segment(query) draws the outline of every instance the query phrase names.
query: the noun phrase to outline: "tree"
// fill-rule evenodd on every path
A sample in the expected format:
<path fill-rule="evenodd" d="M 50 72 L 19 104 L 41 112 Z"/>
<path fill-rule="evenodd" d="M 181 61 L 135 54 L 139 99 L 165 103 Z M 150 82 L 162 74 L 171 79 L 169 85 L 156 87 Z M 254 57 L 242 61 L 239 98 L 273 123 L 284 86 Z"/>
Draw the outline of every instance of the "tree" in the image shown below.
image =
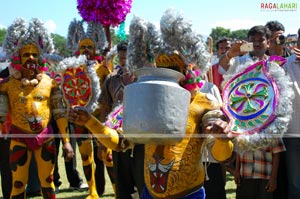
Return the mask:
<path fill-rule="evenodd" d="M 247 29 L 242 29 L 234 31 L 233 32 L 232 30 L 231 35 L 230 37 L 234 40 L 247 40 L 247 35 L 249 30 Z"/>
<path fill-rule="evenodd" d="M 210 36 L 211 37 L 213 38 L 214 42 L 214 43 L 220 39 L 226 37 L 230 38 L 231 34 L 231 33 L 230 29 L 226 29 L 222 27 L 215 27 L 217 28 L 213 28 L 211 33 Z"/>
<path fill-rule="evenodd" d="M 110 30 L 112 42 L 112 48 L 115 44 L 116 46 L 120 41 L 120 40 L 116 34 L 115 31 L 115 29 L 111 28 Z"/>
<path fill-rule="evenodd" d="M 243 29 L 232 31 L 230 29 L 226 29 L 222 27 L 215 27 L 217 28 L 213 28 L 211 33 L 210 36 L 211 37 L 212 37 L 214 44 L 217 42 L 219 40 L 223 38 L 231 38 L 233 40 L 247 40 L 247 34 L 249 30 L 247 29 Z M 216 46 L 214 45 L 213 50 L 215 53 L 216 49 Z"/>
<path fill-rule="evenodd" d="M 56 53 L 64 57 L 66 57 L 72 55 L 72 52 L 68 49 L 67 49 L 66 45 L 67 41 L 66 38 L 60 35 L 51 33 L 51 37 L 53 38 L 53 41 L 55 48 Z"/>
<path fill-rule="evenodd" d="M 5 28 L 1 28 L 0 31 L 0 45 L 2 45 L 2 43 L 5 37 L 6 33 L 7 32 Z"/>
<path fill-rule="evenodd" d="M 222 27 L 215 27 L 217 28 L 213 28 L 211 34 L 210 32 L 210 37 L 212 38 L 214 46 L 213 44 L 213 52 L 216 52 L 216 47 L 215 45 L 217 41 L 221 39 L 227 37 L 225 38 L 230 38 L 231 34 L 231 33 L 230 29 L 226 29 Z"/>

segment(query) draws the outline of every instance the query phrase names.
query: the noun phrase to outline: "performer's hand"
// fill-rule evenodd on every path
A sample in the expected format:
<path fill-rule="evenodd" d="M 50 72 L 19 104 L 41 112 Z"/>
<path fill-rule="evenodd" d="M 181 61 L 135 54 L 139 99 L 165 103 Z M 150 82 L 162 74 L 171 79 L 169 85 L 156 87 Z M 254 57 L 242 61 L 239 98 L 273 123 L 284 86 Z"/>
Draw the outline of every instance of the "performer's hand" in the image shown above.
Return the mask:
<path fill-rule="evenodd" d="M 299 49 L 295 47 L 294 49 L 294 53 L 296 56 L 296 61 L 298 61 L 299 63 L 300 59 L 300 49 Z"/>
<path fill-rule="evenodd" d="M 133 82 L 134 82 L 135 78 L 135 76 L 128 68 L 124 66 L 123 71 L 124 69 L 123 77 L 123 81 L 124 85 L 127 85 Z"/>
<path fill-rule="evenodd" d="M 240 171 L 239 170 L 235 170 L 234 173 L 234 180 L 237 186 L 240 186 L 241 178 Z"/>
<path fill-rule="evenodd" d="M 227 55 L 230 58 L 238 56 L 240 56 L 242 53 L 240 49 L 242 44 L 248 43 L 247 42 L 243 40 L 239 40 L 237 41 L 232 44 L 230 49 L 228 50 Z"/>
<path fill-rule="evenodd" d="M 66 162 L 70 161 L 73 157 L 74 156 L 74 152 L 72 147 L 70 143 L 69 142 L 65 142 L 67 143 L 64 143 L 63 148 L 63 155 L 65 159 Z"/>
<path fill-rule="evenodd" d="M 218 138 L 223 138 L 227 139 L 231 137 L 227 136 L 230 135 L 231 131 L 230 124 L 229 126 L 228 122 L 222 120 L 218 118 L 219 119 L 213 120 L 209 120 L 211 121 L 207 123 L 204 130 L 206 134 L 219 134 Z"/>
<path fill-rule="evenodd" d="M 75 106 L 69 109 L 69 121 L 78 125 L 82 126 L 90 119 L 91 115 L 84 107 L 79 106 Z"/>
<path fill-rule="evenodd" d="M 277 185 L 276 180 L 275 180 L 271 178 L 272 179 L 269 179 L 268 183 L 267 183 L 265 188 L 267 192 L 273 192 L 277 189 Z"/>

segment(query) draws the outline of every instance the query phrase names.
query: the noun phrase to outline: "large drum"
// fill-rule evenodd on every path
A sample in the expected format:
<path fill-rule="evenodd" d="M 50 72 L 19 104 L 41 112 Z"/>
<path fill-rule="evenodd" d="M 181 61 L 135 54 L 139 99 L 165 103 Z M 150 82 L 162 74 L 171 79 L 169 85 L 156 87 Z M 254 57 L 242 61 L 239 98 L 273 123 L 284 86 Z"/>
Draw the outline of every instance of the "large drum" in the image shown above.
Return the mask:
<path fill-rule="evenodd" d="M 180 73 L 171 69 L 146 67 L 135 70 L 137 81 L 125 87 L 124 98 L 124 107 L 123 130 L 128 139 L 136 143 L 147 144 L 173 144 L 181 141 L 185 133 L 186 129 L 190 98 L 190 93 L 179 85 L 178 81 L 185 77 Z"/>

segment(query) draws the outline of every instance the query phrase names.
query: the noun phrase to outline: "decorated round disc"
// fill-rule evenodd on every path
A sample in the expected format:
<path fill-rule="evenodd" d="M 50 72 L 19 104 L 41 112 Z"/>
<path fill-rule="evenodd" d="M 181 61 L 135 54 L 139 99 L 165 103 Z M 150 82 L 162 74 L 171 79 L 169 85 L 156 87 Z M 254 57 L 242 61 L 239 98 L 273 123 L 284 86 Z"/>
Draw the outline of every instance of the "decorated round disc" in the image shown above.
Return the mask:
<path fill-rule="evenodd" d="M 233 130 L 239 133 L 246 134 L 251 134 L 256 133 L 260 131 L 264 128 L 268 126 L 275 118 L 275 109 L 277 105 L 278 101 L 278 89 L 275 80 L 270 76 L 266 67 L 266 61 L 260 61 L 255 64 L 248 67 L 242 72 L 238 74 L 229 81 L 225 85 L 223 93 L 223 111 L 233 123 Z"/>
<path fill-rule="evenodd" d="M 64 95 L 66 99 L 70 106 L 76 105 L 81 106 L 87 106 L 90 102 L 92 98 L 92 94 L 91 80 L 86 70 L 85 71 L 85 67 L 81 66 L 82 67 L 74 68 L 68 68 L 64 73 L 62 79 L 62 87 Z"/>

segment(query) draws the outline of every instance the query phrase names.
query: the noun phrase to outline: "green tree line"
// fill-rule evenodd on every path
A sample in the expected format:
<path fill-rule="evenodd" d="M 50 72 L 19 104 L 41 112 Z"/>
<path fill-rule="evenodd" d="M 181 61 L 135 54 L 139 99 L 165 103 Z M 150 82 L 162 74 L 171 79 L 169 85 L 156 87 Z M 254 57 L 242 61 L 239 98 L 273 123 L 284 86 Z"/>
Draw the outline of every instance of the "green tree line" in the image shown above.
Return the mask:
<path fill-rule="evenodd" d="M 209 36 L 213 39 L 213 43 L 215 44 L 217 41 L 221 39 L 226 37 L 227 38 L 231 38 L 233 40 L 247 40 L 247 34 L 249 30 L 247 29 L 243 29 L 232 31 L 230 29 L 226 29 L 222 27 L 215 27 L 217 28 L 213 28 Z M 213 50 L 214 51 L 216 51 L 216 46 L 214 45 Z"/>

